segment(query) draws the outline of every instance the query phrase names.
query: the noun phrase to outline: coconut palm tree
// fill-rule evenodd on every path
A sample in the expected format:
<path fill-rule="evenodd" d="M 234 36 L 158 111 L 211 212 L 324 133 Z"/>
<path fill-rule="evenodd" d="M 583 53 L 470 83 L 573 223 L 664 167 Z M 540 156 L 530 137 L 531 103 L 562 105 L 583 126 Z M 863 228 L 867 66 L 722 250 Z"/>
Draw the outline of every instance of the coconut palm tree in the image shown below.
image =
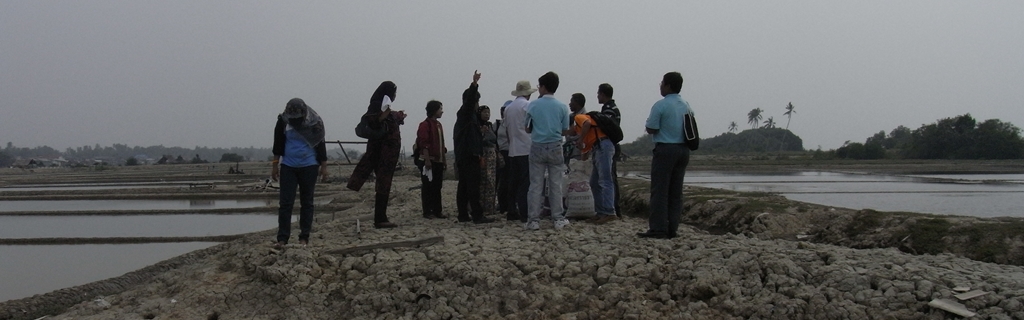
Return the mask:
<path fill-rule="evenodd" d="M 737 131 L 738 127 L 736 122 L 734 121 L 732 121 L 729 126 L 728 131 L 729 133 L 733 133 Z"/>
<path fill-rule="evenodd" d="M 792 115 L 796 113 L 794 109 L 794 107 L 791 102 L 789 102 L 786 108 L 785 107 L 786 111 L 783 115 L 787 116 L 787 122 L 786 129 L 787 133 L 788 133 L 788 127 L 790 123 L 791 117 Z M 787 139 L 788 135 L 784 133 L 782 141 L 780 145 L 780 154 L 783 149 L 785 145 L 786 137 Z"/>
<path fill-rule="evenodd" d="M 763 110 L 759 108 L 755 108 L 748 113 L 748 123 L 752 125 L 752 129 L 755 128 L 762 118 L 762 114 Z"/>
<path fill-rule="evenodd" d="M 786 108 L 785 107 L 786 111 L 783 115 L 787 116 L 787 121 L 786 130 L 788 130 L 788 127 L 790 123 L 791 117 L 792 115 L 796 113 L 794 109 L 794 107 L 791 102 L 789 102 Z"/>
<path fill-rule="evenodd" d="M 764 120 L 764 126 L 761 128 L 773 128 L 775 127 L 775 123 L 773 119 L 773 117 L 769 117 L 765 122 Z"/>

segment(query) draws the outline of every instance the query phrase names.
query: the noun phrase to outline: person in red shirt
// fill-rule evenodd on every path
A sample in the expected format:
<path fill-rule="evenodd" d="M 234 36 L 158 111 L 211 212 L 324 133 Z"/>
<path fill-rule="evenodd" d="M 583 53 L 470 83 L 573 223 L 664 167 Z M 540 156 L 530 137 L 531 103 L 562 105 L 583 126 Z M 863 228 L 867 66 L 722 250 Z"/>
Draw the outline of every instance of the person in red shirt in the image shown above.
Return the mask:
<path fill-rule="evenodd" d="M 422 184 L 421 197 L 423 217 L 428 219 L 439 218 L 446 218 L 442 211 L 441 192 L 443 185 L 444 172 L 446 168 L 446 156 L 447 150 L 444 144 L 444 130 L 438 119 L 443 115 L 443 106 L 441 102 L 433 100 L 428 102 L 426 106 L 427 118 L 419 124 L 415 145 L 417 150 L 413 151 L 416 156 L 415 162 L 419 170 Z"/>

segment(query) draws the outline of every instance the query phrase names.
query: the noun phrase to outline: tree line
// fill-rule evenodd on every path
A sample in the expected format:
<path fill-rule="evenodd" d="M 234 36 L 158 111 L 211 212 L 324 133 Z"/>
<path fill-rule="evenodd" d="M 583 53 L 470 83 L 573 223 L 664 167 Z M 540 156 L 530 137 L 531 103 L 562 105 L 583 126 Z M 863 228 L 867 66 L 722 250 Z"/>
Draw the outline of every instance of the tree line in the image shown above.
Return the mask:
<path fill-rule="evenodd" d="M 1020 129 L 1010 123 L 994 119 L 986 120 L 980 123 L 969 114 L 941 119 L 934 123 L 923 125 L 914 131 L 904 126 L 899 126 L 888 133 L 881 131 L 867 138 L 864 143 L 848 142 L 833 152 L 836 158 L 860 159 L 904 158 L 909 159 L 1019 159 L 1024 158 L 1024 140 L 1021 136 Z"/>
<path fill-rule="evenodd" d="M 110 164 L 128 164 L 129 159 L 135 159 L 133 163 L 140 163 L 148 158 L 156 161 L 165 157 L 175 160 L 179 158 L 188 159 L 183 163 L 191 163 L 199 159 L 206 162 L 216 162 L 225 160 L 256 161 L 263 161 L 272 156 L 271 148 L 257 148 L 251 146 L 247 148 L 234 147 L 230 148 L 213 148 L 196 146 L 195 148 L 167 147 L 161 145 L 145 147 L 137 146 L 131 147 L 124 144 L 115 144 L 108 146 L 102 146 L 98 144 L 91 146 L 87 145 L 73 148 L 67 148 L 62 152 L 48 146 L 26 147 L 18 147 L 7 141 L 6 147 L 0 150 L 0 167 L 10 166 L 17 159 L 53 159 L 61 157 L 70 162 L 82 162 L 100 160 Z"/>

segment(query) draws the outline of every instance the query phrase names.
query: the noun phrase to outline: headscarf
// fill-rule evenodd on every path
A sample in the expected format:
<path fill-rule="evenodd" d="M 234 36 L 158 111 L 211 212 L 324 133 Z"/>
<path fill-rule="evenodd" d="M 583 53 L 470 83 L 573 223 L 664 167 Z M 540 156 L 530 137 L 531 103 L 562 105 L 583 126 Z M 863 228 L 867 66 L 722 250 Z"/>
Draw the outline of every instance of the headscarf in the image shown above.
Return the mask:
<path fill-rule="evenodd" d="M 279 114 L 279 119 L 287 124 L 300 135 L 311 148 L 315 148 L 319 144 L 325 140 L 325 131 L 324 124 L 321 117 L 300 98 L 294 98 L 289 100 L 283 113 Z"/>
<path fill-rule="evenodd" d="M 371 97 L 367 111 L 367 114 L 378 114 L 383 111 L 382 107 L 384 103 L 384 98 L 387 97 L 389 102 L 394 100 L 397 88 L 393 82 L 389 81 L 385 81 L 380 84 Z"/>

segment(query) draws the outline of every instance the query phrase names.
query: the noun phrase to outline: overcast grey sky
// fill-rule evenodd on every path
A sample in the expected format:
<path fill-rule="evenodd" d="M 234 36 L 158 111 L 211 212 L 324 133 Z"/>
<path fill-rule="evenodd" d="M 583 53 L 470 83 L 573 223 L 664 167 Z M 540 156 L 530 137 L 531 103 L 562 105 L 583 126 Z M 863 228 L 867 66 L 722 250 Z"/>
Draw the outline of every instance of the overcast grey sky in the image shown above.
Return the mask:
<path fill-rule="evenodd" d="M 805 149 L 840 147 L 845 140 L 861 141 L 876 132 L 905 125 L 913 129 L 938 119 L 969 113 L 979 120 L 994 118 L 1024 126 L 1024 18 L 1024 1 L 456 1 L 0 1 L 0 143 L 12 142 L 19 147 L 46 145 L 59 149 L 96 144 L 232 147 L 271 147 L 275 118 L 290 98 L 301 97 L 326 120 L 328 139 L 356 140 L 353 129 L 378 83 L 390 79 L 399 86 L 395 107 L 412 113 L 402 132 L 406 147 L 410 147 L 427 101 L 436 98 L 445 104 L 444 124 L 450 132 L 462 94 L 475 69 L 481 72 L 482 103 L 494 107 L 509 99 L 516 80 L 535 80 L 547 70 L 558 72 L 562 81 L 555 97 L 567 102 L 573 92 L 585 93 L 588 109 L 597 109 L 596 88 L 602 81 L 614 85 L 627 142 L 639 137 L 651 105 L 660 98 L 658 84 L 664 72 L 680 71 L 685 79 L 682 93 L 697 113 L 703 137 L 725 133 L 731 120 L 748 129 L 746 113 L 758 107 L 785 127 L 784 108 L 790 100 L 797 109 L 789 129 L 803 138 Z"/>

